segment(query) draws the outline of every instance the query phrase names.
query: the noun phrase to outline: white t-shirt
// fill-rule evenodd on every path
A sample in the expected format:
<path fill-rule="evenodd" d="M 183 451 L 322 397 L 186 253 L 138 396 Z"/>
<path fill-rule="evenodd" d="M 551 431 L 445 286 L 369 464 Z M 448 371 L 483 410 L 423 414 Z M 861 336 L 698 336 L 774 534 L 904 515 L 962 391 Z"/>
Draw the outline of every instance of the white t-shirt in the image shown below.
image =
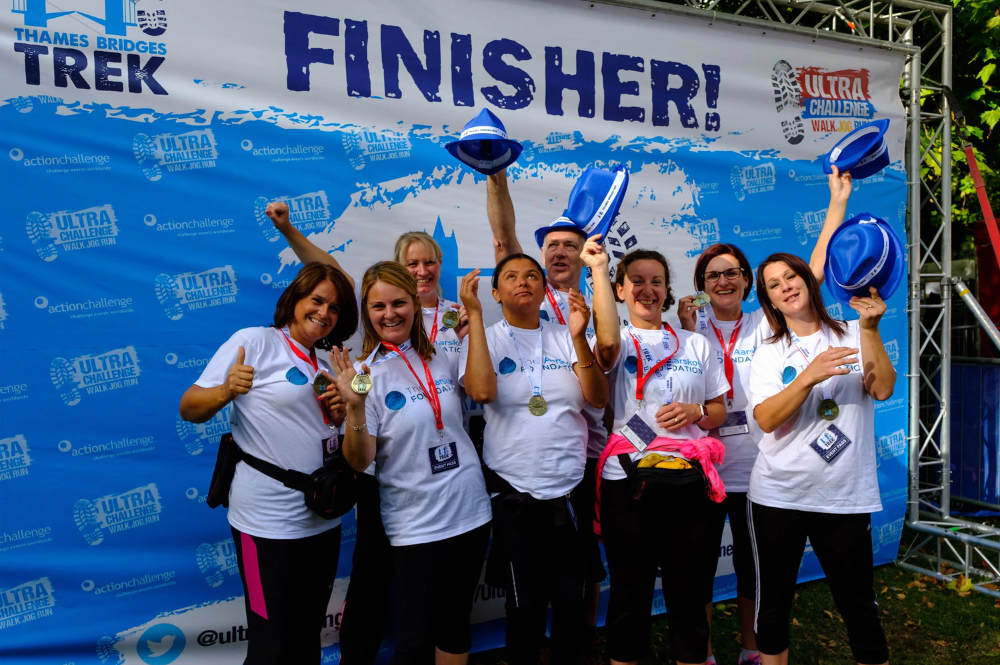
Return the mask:
<path fill-rule="evenodd" d="M 705 336 L 716 356 L 719 364 L 725 369 L 725 351 L 712 324 L 717 328 L 727 346 L 736 327 L 740 323 L 740 331 L 732 351 L 734 374 L 732 383 L 733 399 L 726 397 L 727 423 L 721 428 L 712 429 L 708 434 L 725 444 L 725 461 L 715 466 L 728 492 L 748 492 L 751 472 L 757 455 L 757 445 L 763 433 L 758 427 L 749 406 L 750 365 L 756 349 L 773 333 L 762 310 L 744 313 L 741 321 L 718 321 L 708 306 L 704 324 L 696 325 L 696 332 Z M 745 418 L 747 433 L 738 432 Z"/>
<path fill-rule="evenodd" d="M 636 413 L 637 358 L 633 335 L 644 351 L 650 354 L 652 362 L 644 358 L 643 365 L 644 372 L 668 355 L 663 345 L 665 333 L 672 353 L 679 342 L 679 348 L 672 358 L 655 372 L 645 383 L 642 407 L 646 422 L 655 426 L 655 413 L 666 403 L 675 402 L 697 404 L 725 394 L 729 388 L 722 365 L 718 363 L 706 339 L 700 335 L 684 330 L 675 330 L 676 338 L 663 330 L 648 330 L 632 328 L 631 335 L 627 326 L 621 330 L 621 348 L 615 364 L 608 373 L 615 417 L 612 432 L 620 435 L 622 426 Z M 658 431 L 659 435 L 679 440 L 698 439 L 707 435 L 707 431 L 691 422 L 676 430 Z M 606 480 L 619 480 L 627 478 L 616 456 L 607 458 L 601 477 Z M 635 451 L 629 455 L 634 462 L 653 451 L 641 452 Z"/>
<path fill-rule="evenodd" d="M 366 420 L 369 433 L 376 438 L 375 476 L 379 483 L 383 524 L 391 546 L 403 546 L 444 540 L 470 531 L 490 521 L 491 510 L 477 452 L 463 427 L 461 401 L 451 361 L 439 350 L 428 362 L 440 401 L 444 436 L 439 435 L 433 410 L 413 374 L 401 357 L 385 359 L 381 352 L 369 365 L 374 384 L 366 400 Z M 427 380 L 421 358 L 411 347 L 404 354 L 426 389 Z"/>
<path fill-rule="evenodd" d="M 588 434 L 587 457 L 595 460 L 599 457 L 607 443 L 609 436 L 603 422 L 604 408 L 597 408 L 586 404 L 584 410 L 584 414 L 588 427 Z M 560 291 L 547 284 L 548 291 L 551 295 L 564 321 L 568 324 L 570 312 L 568 294 Z M 548 324 L 562 325 L 547 295 L 540 308 L 540 314 L 542 321 Z M 587 338 L 592 341 L 597 337 L 592 315 L 587 325 Z M 592 309 L 593 304 L 592 297 L 584 296 L 587 304 Z"/>
<path fill-rule="evenodd" d="M 310 473 L 323 466 L 323 440 L 335 435 L 326 425 L 312 385 L 315 374 L 310 364 L 294 356 L 284 332 L 273 328 L 256 327 L 239 330 L 220 347 L 195 383 L 202 388 L 212 388 L 225 383 L 230 369 L 236 362 L 239 346 L 243 346 L 246 353 L 244 364 L 254 368 L 253 386 L 248 393 L 238 396 L 232 403 L 230 422 L 233 439 L 245 452 L 283 468 Z M 315 535 L 340 525 L 340 519 L 325 520 L 307 508 L 301 491 L 291 489 L 241 462 L 237 467 L 230 491 L 229 522 L 236 529 L 254 536 L 275 539 L 296 539 Z M 330 373 L 330 368 L 323 357 L 318 357 L 319 366 Z M 307 357 L 309 350 L 293 341 Z"/>
<path fill-rule="evenodd" d="M 568 327 L 542 322 L 540 329 L 531 330 L 515 328 L 502 321 L 486 329 L 486 336 L 493 367 L 497 377 L 497 399 L 485 406 L 484 463 L 520 492 L 527 492 L 536 499 L 547 500 L 568 494 L 583 479 L 587 442 L 587 424 L 582 412 L 586 404 L 580 382 L 573 369 L 577 357 Z M 534 365 L 539 335 L 542 341 L 541 395 L 547 401 L 547 412 L 535 417 L 527 408 L 533 393 L 530 370 Z M 461 353 L 459 379 L 463 386 L 468 356 L 468 339 Z M 527 372 L 520 361 L 522 357 L 530 368 Z M 508 331 L 513 331 L 517 344 Z"/>
<path fill-rule="evenodd" d="M 752 473 L 749 496 L 756 503 L 773 507 L 828 513 L 867 513 L 882 510 L 877 475 L 874 427 L 874 403 L 863 387 L 863 364 L 858 321 L 850 321 L 844 337 L 831 339 L 829 345 L 824 331 L 802 338 L 798 344 L 812 358 L 832 345 L 859 348 L 858 364 L 850 366 L 851 374 L 832 377 L 827 392 L 839 407 L 839 414 L 832 422 L 821 419 L 816 411 L 825 394 L 822 386 L 815 386 L 798 412 L 769 435 L 764 433 L 759 443 L 759 453 Z M 751 364 L 751 407 L 755 408 L 767 399 L 780 393 L 809 363 L 796 347 L 782 339 L 774 343 L 759 346 Z M 833 424 L 852 442 L 829 463 L 810 445 Z"/>

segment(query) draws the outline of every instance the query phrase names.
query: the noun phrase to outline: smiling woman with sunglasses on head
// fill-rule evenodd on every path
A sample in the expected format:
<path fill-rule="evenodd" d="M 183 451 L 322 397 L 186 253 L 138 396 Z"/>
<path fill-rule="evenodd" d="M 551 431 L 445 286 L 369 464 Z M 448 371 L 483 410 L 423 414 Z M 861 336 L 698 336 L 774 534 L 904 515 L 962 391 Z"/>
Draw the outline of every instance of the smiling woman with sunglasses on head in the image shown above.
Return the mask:
<path fill-rule="evenodd" d="M 711 304 L 698 308 L 694 296 L 682 297 L 678 304 L 678 315 L 684 328 L 705 336 L 725 371 L 730 388 L 726 395 L 726 422 L 709 433 L 725 444 L 725 461 L 717 468 L 726 488 L 727 499 L 721 504 L 728 514 L 733 540 L 733 562 L 737 578 L 737 602 L 740 614 L 743 651 L 739 661 L 740 665 L 754 665 L 759 662 L 753 625 L 756 579 L 746 509 L 751 472 L 758 453 L 758 442 L 763 434 L 757 426 L 749 410 L 750 363 L 756 351 L 773 333 L 763 309 L 745 312 L 742 305 L 752 294 L 753 272 L 743 252 L 736 245 L 719 243 L 707 247 L 697 259 L 694 277 L 696 291 L 707 293 Z M 827 245 L 835 230 L 843 223 L 852 185 L 850 173 L 840 174 L 835 168 L 829 177 L 830 201 L 824 224 L 812 253 L 810 263 L 811 272 L 822 283 Z M 706 609 L 711 617 L 711 603 Z"/>

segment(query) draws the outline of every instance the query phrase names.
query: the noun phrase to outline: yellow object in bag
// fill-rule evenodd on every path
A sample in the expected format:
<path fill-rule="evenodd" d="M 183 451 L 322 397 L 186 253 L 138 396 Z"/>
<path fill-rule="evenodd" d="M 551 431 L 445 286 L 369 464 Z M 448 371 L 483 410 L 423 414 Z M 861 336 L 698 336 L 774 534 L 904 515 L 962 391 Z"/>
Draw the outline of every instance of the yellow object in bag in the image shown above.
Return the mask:
<path fill-rule="evenodd" d="M 667 455 L 659 453 L 652 453 L 642 458 L 638 463 L 637 468 L 647 468 L 670 469 L 681 470 L 693 468 L 687 460 L 671 455 Z"/>

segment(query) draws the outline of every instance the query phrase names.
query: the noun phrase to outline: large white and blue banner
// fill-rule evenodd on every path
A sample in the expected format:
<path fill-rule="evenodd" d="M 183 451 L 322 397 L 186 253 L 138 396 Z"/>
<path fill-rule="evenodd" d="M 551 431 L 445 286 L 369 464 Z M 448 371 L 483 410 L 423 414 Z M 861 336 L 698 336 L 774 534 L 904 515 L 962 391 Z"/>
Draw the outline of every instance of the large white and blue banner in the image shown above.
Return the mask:
<path fill-rule="evenodd" d="M 159 664 L 241 663 L 247 638 L 242 591 L 226 514 L 203 505 L 220 435 L 228 429 L 228 409 L 200 426 L 179 419 L 177 404 L 219 345 L 239 328 L 270 323 L 276 299 L 301 266 L 263 212 L 269 201 L 289 201 L 292 223 L 357 277 L 375 260 L 390 258 L 395 238 L 406 230 L 427 230 L 445 250 L 441 281 L 446 298 L 457 299 L 458 280 L 470 270 L 494 267 L 484 177 L 454 160 L 443 147 L 481 107 L 492 109 L 526 149 L 508 173 L 522 245 L 534 254 L 532 231 L 560 216 L 575 179 L 586 166 L 628 165 L 631 183 L 608 242 L 614 258 L 634 247 L 657 248 L 669 258 L 676 295 L 692 293 L 692 268 L 701 249 L 719 240 L 740 245 L 754 266 L 775 250 L 808 255 L 823 223 L 829 195 L 821 158 L 844 133 L 873 118 L 889 118 L 890 168 L 855 185 L 848 214 L 868 211 L 889 221 L 902 237 L 905 213 L 904 118 L 898 92 L 903 56 L 886 51 L 575 0 L 374 0 L 370 1 L 14 0 L 0 14 L 0 170 L 4 196 L 0 255 L 0 653 L 5 663 Z M 881 332 L 900 376 L 892 399 L 877 405 L 876 434 L 883 510 L 872 518 L 876 562 L 895 559 L 906 498 L 906 341 L 905 288 L 890 299 Z M 340 612 L 350 571 L 356 522 L 345 516 L 337 579 L 323 636 L 325 662 L 336 662 Z M 481 586 L 475 603 L 475 649 L 496 647 L 502 642 L 503 593 Z M 735 595 L 729 530 L 718 558 L 717 598 Z M 815 556 L 807 549 L 800 579 L 822 576 Z M 855 318 L 855 312 L 827 298 L 836 318 Z M 659 593 L 652 612 L 664 611 Z"/>

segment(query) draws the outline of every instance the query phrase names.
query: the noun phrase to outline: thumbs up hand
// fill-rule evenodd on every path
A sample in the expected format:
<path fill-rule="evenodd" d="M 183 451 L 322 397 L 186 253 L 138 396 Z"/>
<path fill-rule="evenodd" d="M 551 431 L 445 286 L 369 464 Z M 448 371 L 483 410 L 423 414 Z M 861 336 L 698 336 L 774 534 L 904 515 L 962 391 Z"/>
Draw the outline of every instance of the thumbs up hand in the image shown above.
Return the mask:
<path fill-rule="evenodd" d="M 244 347 L 240 346 L 238 350 L 238 354 L 236 362 L 231 368 L 228 374 L 225 386 L 230 399 L 234 399 L 240 395 L 248 393 L 252 386 L 254 370 L 252 366 L 244 364 L 246 353 Z"/>

